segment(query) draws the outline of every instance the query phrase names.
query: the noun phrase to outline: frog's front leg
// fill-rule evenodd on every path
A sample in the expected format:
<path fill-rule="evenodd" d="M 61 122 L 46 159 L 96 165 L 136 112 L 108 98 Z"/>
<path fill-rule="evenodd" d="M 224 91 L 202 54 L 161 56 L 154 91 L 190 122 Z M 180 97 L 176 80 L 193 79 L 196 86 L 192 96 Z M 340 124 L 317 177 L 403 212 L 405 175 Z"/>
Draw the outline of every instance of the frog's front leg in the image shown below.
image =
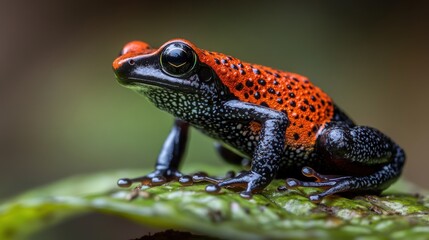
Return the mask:
<path fill-rule="evenodd" d="M 309 167 L 305 167 L 301 170 L 305 176 L 317 178 L 317 182 L 305 182 L 290 178 L 286 180 L 286 188 L 295 188 L 299 186 L 306 187 L 322 187 L 327 190 L 310 196 L 310 200 L 317 202 L 326 196 L 342 192 L 361 192 L 378 193 L 388 187 L 392 182 L 398 178 L 402 170 L 405 160 L 405 154 L 403 150 L 389 138 L 379 131 L 373 128 L 362 126 L 355 126 L 351 127 L 341 123 L 334 122 L 327 125 L 318 136 L 316 148 L 321 157 L 333 168 L 339 170 L 343 173 L 342 176 L 326 176 L 319 173 Z"/>
<path fill-rule="evenodd" d="M 175 119 L 174 124 L 169 134 L 164 143 L 155 165 L 155 170 L 147 175 L 131 179 L 127 178 L 123 178 L 118 180 L 118 186 L 123 187 L 129 187 L 133 183 L 137 182 L 144 185 L 153 186 L 157 186 L 172 180 L 176 180 L 183 176 L 179 171 L 178 168 L 185 151 L 188 135 L 189 124 L 186 122 L 179 119 Z"/>
<path fill-rule="evenodd" d="M 240 195 L 245 198 L 251 197 L 252 193 L 260 191 L 270 183 L 274 178 L 280 166 L 281 157 L 285 146 L 285 133 L 289 122 L 286 114 L 269 108 L 236 100 L 232 100 L 225 103 L 223 117 L 229 120 L 240 121 L 256 121 L 260 123 L 262 127 L 260 133 L 259 140 L 252 140 L 257 142 L 254 151 L 250 171 L 246 171 L 233 178 L 227 179 L 216 184 L 207 186 L 206 191 L 215 193 L 220 191 L 221 187 L 232 188 L 240 188 L 245 190 Z M 255 143 L 249 142 L 250 146 Z"/>

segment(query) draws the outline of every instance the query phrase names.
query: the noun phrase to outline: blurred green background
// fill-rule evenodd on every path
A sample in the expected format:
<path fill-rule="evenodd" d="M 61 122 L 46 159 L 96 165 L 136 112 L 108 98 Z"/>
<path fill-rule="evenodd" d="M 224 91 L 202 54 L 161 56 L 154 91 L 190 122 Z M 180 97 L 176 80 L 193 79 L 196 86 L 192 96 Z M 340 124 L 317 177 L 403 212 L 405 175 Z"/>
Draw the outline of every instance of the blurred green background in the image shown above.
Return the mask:
<path fill-rule="evenodd" d="M 426 151 L 429 132 L 428 92 L 429 88 L 428 69 L 429 65 L 429 5 L 424 1 L 280 1 L 275 2 L 229 1 L 177 1 L 173 2 L 155 1 L 148 2 L 122 1 L 101 4 L 87 1 L 18 1 L 3 3 L 0 12 L 0 157 L 2 165 L 0 172 L 0 200 L 29 189 L 72 175 L 117 169 L 151 167 L 172 123 L 172 117 L 158 110 L 135 93 L 118 85 L 111 68 L 111 63 L 126 42 L 138 39 L 157 47 L 172 38 L 181 37 L 190 40 L 201 48 L 230 54 L 243 60 L 303 74 L 327 92 L 359 124 L 376 127 L 395 139 L 406 150 L 408 159 L 404 173 L 405 178 L 427 188 L 429 163 Z M 211 140 L 193 131 L 185 164 L 205 162 L 211 165 L 224 164 L 213 151 Z M 94 218 L 104 224 L 119 221 L 91 216 L 70 223 L 61 229 L 78 229 L 79 223 L 95 223 Z M 130 223 L 117 223 L 117 229 L 131 229 Z M 139 229 L 135 227 L 131 236 L 137 237 Z M 117 237 L 124 236 L 119 230 Z"/>

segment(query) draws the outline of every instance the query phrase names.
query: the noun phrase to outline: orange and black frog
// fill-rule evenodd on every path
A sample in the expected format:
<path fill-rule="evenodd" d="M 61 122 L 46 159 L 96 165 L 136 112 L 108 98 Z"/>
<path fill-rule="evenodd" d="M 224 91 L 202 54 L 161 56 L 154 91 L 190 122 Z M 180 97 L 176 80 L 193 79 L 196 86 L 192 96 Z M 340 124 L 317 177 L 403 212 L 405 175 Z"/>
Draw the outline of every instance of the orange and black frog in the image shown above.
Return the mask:
<path fill-rule="evenodd" d="M 175 118 L 174 124 L 159 154 L 154 171 L 142 177 L 132 179 L 124 178 L 118 181 L 119 186 L 128 187 L 134 182 L 152 186 L 175 180 L 187 184 L 197 181 L 207 181 L 206 191 L 217 194 L 222 188 L 241 189 L 240 196 L 247 198 L 262 190 L 275 178 L 286 178 L 285 188 L 308 187 L 322 187 L 324 191 L 308 196 L 311 200 L 316 202 L 329 195 L 337 193 L 378 193 L 385 189 L 400 176 L 405 160 L 405 152 L 388 137 L 374 128 L 357 125 L 335 105 L 328 95 L 309 81 L 305 76 L 245 62 L 231 56 L 198 48 L 191 42 L 181 39 L 174 39 L 156 49 L 143 42 L 135 41 L 126 44 L 120 55 L 113 63 L 113 68 L 119 83 L 143 95 L 158 108 L 172 114 Z M 250 163 L 250 168 L 238 174 L 223 178 L 212 178 L 202 174 L 197 174 L 192 177 L 182 174 L 178 169 L 184 154 L 190 125 L 217 141 L 217 149 L 222 157 L 230 163 L 241 164 L 245 162 Z M 315 181 L 303 181 L 302 175 L 315 178 Z"/>

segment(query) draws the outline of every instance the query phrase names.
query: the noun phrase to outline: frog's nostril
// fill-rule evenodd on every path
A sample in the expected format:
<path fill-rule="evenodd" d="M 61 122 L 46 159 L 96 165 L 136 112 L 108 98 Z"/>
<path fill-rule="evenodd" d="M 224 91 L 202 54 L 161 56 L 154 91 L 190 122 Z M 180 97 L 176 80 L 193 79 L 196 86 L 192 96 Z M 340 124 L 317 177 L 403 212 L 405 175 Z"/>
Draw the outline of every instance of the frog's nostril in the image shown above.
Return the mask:
<path fill-rule="evenodd" d="M 114 60 L 113 64 L 113 68 L 116 70 L 120 69 L 121 68 L 126 68 L 132 66 L 136 64 L 136 61 L 134 59 L 124 55 L 122 55 Z"/>

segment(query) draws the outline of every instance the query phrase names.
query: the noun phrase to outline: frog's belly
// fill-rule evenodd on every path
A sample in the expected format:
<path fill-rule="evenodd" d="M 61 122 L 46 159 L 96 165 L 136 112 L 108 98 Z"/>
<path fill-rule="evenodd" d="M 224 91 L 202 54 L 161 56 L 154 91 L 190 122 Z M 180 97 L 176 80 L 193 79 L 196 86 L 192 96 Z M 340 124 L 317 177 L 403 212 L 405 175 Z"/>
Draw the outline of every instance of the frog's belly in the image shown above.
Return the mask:
<path fill-rule="evenodd" d="M 218 123 L 212 123 L 207 126 L 193 126 L 197 129 L 210 137 L 227 145 L 233 148 L 236 152 L 244 157 L 251 158 L 256 147 L 259 141 L 260 136 L 259 132 L 252 131 L 247 123 L 240 123 L 234 122 L 222 121 Z"/>
<path fill-rule="evenodd" d="M 205 126 L 193 126 L 197 129 L 209 136 L 227 145 L 240 155 L 247 158 L 251 159 L 260 139 L 260 125 L 255 125 L 254 122 L 233 122 L 223 121 L 218 123 L 211 123 Z M 312 163 L 316 159 L 316 155 L 314 149 L 307 146 L 286 146 L 282 154 L 282 159 L 281 168 L 299 167 L 307 165 L 314 165 Z"/>

